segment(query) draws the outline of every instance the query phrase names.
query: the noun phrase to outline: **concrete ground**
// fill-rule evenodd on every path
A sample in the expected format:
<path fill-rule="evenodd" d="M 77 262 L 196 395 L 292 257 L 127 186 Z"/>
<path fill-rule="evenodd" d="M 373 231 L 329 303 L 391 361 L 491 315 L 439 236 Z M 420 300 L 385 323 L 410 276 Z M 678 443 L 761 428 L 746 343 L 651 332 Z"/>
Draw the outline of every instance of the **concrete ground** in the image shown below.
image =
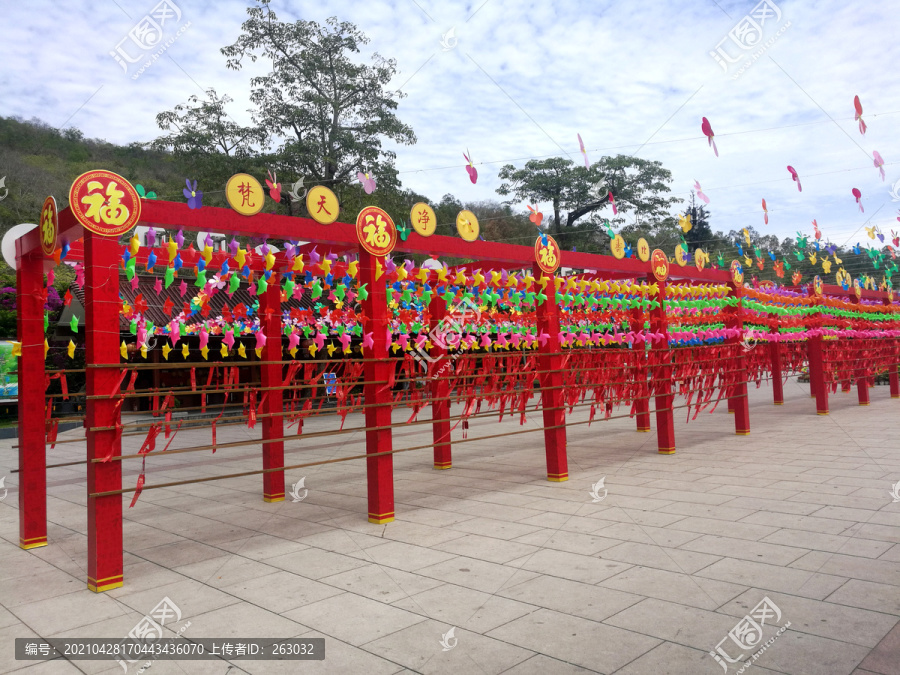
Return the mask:
<path fill-rule="evenodd" d="M 0 672 L 36 674 L 123 672 L 114 662 L 88 661 L 38 663 L 13 659 L 13 637 L 123 637 L 166 596 L 182 610 L 181 622 L 165 626 L 185 638 L 325 637 L 325 661 L 154 661 L 149 673 L 488 673 L 713 674 L 723 672 L 711 650 L 748 660 L 764 642 L 778 635 L 754 663 L 751 672 L 803 674 L 900 673 L 900 507 L 889 492 L 900 479 L 900 400 L 890 400 L 887 387 L 875 387 L 870 407 L 857 406 L 855 393 L 833 395 L 830 417 L 817 416 L 807 385 L 787 384 L 785 406 L 774 407 L 769 389 L 751 390 L 751 436 L 737 436 L 725 406 L 686 425 L 684 409 L 676 412 L 677 454 L 657 455 L 655 433 L 637 433 L 627 417 L 568 429 L 569 482 L 547 483 L 541 432 L 456 444 L 452 471 L 433 471 L 430 449 L 395 455 L 396 522 L 381 526 L 367 523 L 365 463 L 358 460 L 286 472 L 287 485 L 306 479 L 296 501 L 264 504 L 259 475 L 145 491 L 133 509 L 124 495 L 125 586 L 99 595 L 86 590 L 86 490 L 83 466 L 49 470 L 49 547 L 19 550 L 14 440 L 0 445 L 0 472 L 10 493 L 0 504 Z M 146 485 L 261 468 L 258 446 L 149 458 Z M 364 451 L 361 433 L 290 442 L 286 464 L 341 457 Z M 727 635 L 765 598 L 779 609 L 762 624 L 763 640 L 742 651 Z M 517 418 L 472 421 L 469 438 L 539 427 L 540 415 L 530 412 L 523 428 Z M 394 448 L 430 443 L 430 425 L 398 428 Z M 84 459 L 83 442 L 48 450 L 48 463 Z M 219 429 L 219 442 L 258 437 L 260 426 Z M 175 447 L 208 444 L 209 432 L 179 434 Z M 337 428 L 331 417 L 307 421 L 305 432 Z M 139 462 L 126 462 L 125 486 L 134 486 Z M 125 451 L 136 452 L 143 437 L 127 442 Z M 346 427 L 362 426 L 360 416 L 349 416 Z M 394 421 L 405 422 L 410 413 L 398 409 Z M 570 421 L 587 419 L 582 409 Z"/>

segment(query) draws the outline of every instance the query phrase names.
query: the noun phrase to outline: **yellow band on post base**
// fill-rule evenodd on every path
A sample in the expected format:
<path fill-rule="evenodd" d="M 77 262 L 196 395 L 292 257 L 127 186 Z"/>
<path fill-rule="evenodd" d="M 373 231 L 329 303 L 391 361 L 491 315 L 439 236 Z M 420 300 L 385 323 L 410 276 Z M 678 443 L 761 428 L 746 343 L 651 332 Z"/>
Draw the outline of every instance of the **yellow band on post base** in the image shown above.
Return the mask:
<path fill-rule="evenodd" d="M 369 513 L 368 518 L 368 522 L 375 524 L 382 524 L 394 521 L 395 517 L 394 511 L 387 514 L 375 514 Z"/>
<path fill-rule="evenodd" d="M 444 463 L 434 463 L 433 468 L 437 470 L 441 470 L 450 469 L 452 466 L 451 462 L 448 462 Z"/>
<path fill-rule="evenodd" d="M 20 548 L 27 550 L 40 547 L 47 546 L 48 544 L 47 538 L 48 537 L 44 536 L 25 539 L 20 539 Z"/>
<path fill-rule="evenodd" d="M 87 585 L 89 590 L 99 593 L 123 586 L 124 584 L 123 575 L 118 575 L 116 576 L 96 581 L 88 577 Z"/>
<path fill-rule="evenodd" d="M 563 474 L 548 474 L 547 480 L 553 482 L 566 482 L 569 478 L 568 472 Z"/>

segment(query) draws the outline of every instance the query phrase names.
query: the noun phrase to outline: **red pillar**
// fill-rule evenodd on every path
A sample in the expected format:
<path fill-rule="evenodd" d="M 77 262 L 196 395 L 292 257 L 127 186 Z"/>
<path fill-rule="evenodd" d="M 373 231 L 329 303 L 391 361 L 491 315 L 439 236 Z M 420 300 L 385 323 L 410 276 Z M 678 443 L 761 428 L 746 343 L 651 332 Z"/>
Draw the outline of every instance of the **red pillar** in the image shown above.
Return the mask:
<path fill-rule="evenodd" d="M 889 380 L 890 394 L 891 398 L 900 398 L 900 377 L 898 377 L 898 360 L 900 360 L 900 346 L 898 346 L 898 340 L 895 338 L 890 340 L 890 351 L 891 357 L 889 360 Z M 892 305 L 892 298 L 885 298 L 884 303 L 889 309 Z M 894 318 L 900 318 L 895 313 Z"/>
<path fill-rule="evenodd" d="M 657 284 L 658 290 L 656 299 L 660 306 L 650 311 L 651 332 L 665 334 L 665 339 L 652 343 L 652 351 L 657 358 L 659 364 L 651 372 L 651 380 L 655 379 L 656 401 L 656 414 L 658 441 L 658 452 L 662 454 L 671 454 L 675 453 L 674 412 L 672 408 L 675 399 L 672 393 L 672 368 L 669 364 L 671 356 L 668 340 L 667 321 L 665 310 L 665 301 L 666 281 L 657 281 L 654 276 L 650 275 L 647 282 Z"/>
<path fill-rule="evenodd" d="M 560 482 L 568 480 L 567 455 L 567 445 L 562 387 L 562 364 L 561 351 L 558 338 L 559 332 L 559 320 L 555 297 L 555 279 L 553 275 L 546 275 L 535 262 L 532 270 L 536 279 L 543 277 L 549 281 L 542 291 L 548 298 L 536 308 L 538 336 L 545 335 L 549 336 L 541 346 L 539 342 L 537 363 L 540 374 L 539 379 L 543 412 L 545 448 L 547 464 L 548 481 Z"/>
<path fill-rule="evenodd" d="M 649 406 L 649 390 L 647 386 L 646 349 L 646 341 L 635 341 L 632 348 L 634 352 L 636 363 L 633 369 L 633 376 L 636 382 L 641 384 L 638 391 L 638 399 L 635 403 L 637 432 L 651 432 Z M 643 331 L 645 321 L 643 312 L 638 308 L 632 308 L 630 312 L 630 330 L 634 332 Z"/>
<path fill-rule="evenodd" d="M 808 338 L 808 361 L 811 392 L 816 401 L 817 414 L 822 415 L 829 415 L 828 400 L 828 393 L 825 381 L 824 364 L 823 341 L 822 336 L 819 335 Z"/>
<path fill-rule="evenodd" d="M 17 368 L 19 381 L 18 410 L 20 548 L 29 549 L 47 545 L 46 474 L 46 458 L 44 414 L 45 406 L 45 365 L 43 315 L 43 258 L 39 253 L 19 257 L 17 275 L 17 319 L 18 339 L 22 346 Z"/>
<path fill-rule="evenodd" d="M 432 378 L 431 387 L 433 400 L 432 404 L 434 469 L 442 470 L 451 468 L 452 464 L 449 415 L 450 411 L 449 389 L 449 378 L 452 372 L 452 365 L 447 356 L 447 349 L 433 341 L 429 356 L 433 359 L 428 370 Z M 444 320 L 447 314 L 447 303 L 442 297 L 435 295 L 429 304 L 430 324 L 432 331 Z"/>
<path fill-rule="evenodd" d="M 283 439 L 283 392 L 281 388 L 283 383 L 282 354 L 282 341 L 281 290 L 277 273 L 273 271 L 268 282 L 267 290 L 260 295 L 259 314 L 261 324 L 260 329 L 264 331 L 266 342 L 262 349 L 261 382 L 264 399 L 262 414 L 272 416 L 262 417 L 263 455 L 263 469 L 284 468 L 284 441 L 267 441 L 267 439 Z M 283 470 L 263 474 L 263 497 L 265 502 L 279 502 L 285 499 L 285 480 Z"/>
<path fill-rule="evenodd" d="M 770 351 L 771 365 L 771 373 L 774 403 L 776 405 L 783 405 L 784 401 L 783 386 L 783 372 L 781 350 L 781 344 L 776 341 L 771 341 L 768 346 Z M 778 330 L 773 328 L 772 333 L 777 334 Z"/>
<path fill-rule="evenodd" d="M 866 406 L 870 404 L 869 393 L 869 386 L 864 357 L 866 341 L 861 340 L 850 340 L 848 344 L 852 347 L 854 344 L 858 347 L 851 350 L 852 357 L 856 362 L 854 370 L 858 393 L 858 401 L 860 406 Z M 850 303 L 860 305 L 860 298 L 854 293 L 850 293 Z"/>
<path fill-rule="evenodd" d="M 385 278 L 376 280 L 376 260 L 382 260 L 359 247 L 360 269 L 360 283 L 367 285 L 368 296 L 362 303 L 364 313 L 370 319 L 364 331 L 372 334 L 373 346 L 364 350 L 364 373 L 366 383 L 364 387 L 365 410 L 366 436 L 366 454 L 392 451 L 391 413 L 392 391 L 383 384 L 374 384 L 374 382 L 387 382 L 394 364 L 388 357 L 389 340 L 387 334 L 389 323 Z M 394 521 L 393 454 L 367 458 L 368 512 L 368 522 L 379 524 Z M 388 427 L 374 431 L 371 427 Z"/>
<path fill-rule="evenodd" d="M 92 462 L 96 458 L 115 458 L 121 454 L 121 440 L 116 431 L 90 431 L 95 427 L 115 427 L 120 424 L 120 412 L 115 394 L 119 385 L 120 369 L 94 366 L 119 363 L 119 312 L 121 307 L 118 282 L 118 263 L 120 248 L 115 237 L 106 237 L 85 231 L 83 240 L 85 264 L 85 334 L 86 361 L 87 493 L 121 490 L 122 486 L 121 461 Z M 87 497 L 88 534 L 88 588 L 96 593 L 123 586 L 123 546 L 122 495 Z"/>
<path fill-rule="evenodd" d="M 741 344 L 741 339 L 738 335 L 727 340 L 727 344 L 731 345 L 732 357 L 726 365 L 726 368 L 735 372 L 731 373 L 735 382 L 729 393 L 729 409 L 734 411 L 735 431 L 736 435 L 746 435 L 750 434 L 749 409 L 745 352 Z M 742 303 L 735 306 L 726 308 L 726 327 L 739 330 L 743 330 Z M 730 295 L 741 301 L 743 286 L 737 286 L 729 280 Z"/>

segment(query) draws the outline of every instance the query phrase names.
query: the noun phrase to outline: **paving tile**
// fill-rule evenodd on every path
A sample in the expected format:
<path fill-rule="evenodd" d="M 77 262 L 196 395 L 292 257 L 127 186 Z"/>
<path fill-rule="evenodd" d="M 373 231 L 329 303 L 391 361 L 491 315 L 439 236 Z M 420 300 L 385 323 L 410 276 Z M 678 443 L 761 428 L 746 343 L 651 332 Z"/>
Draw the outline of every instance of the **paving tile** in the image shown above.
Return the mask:
<path fill-rule="evenodd" d="M 492 518 L 478 517 L 450 525 L 449 529 L 458 533 L 458 537 L 463 536 L 463 533 L 468 533 L 510 540 L 541 530 L 543 528 L 530 524 L 497 520 Z M 564 515 L 558 514 L 554 517 L 563 523 L 569 518 Z"/>
<path fill-rule="evenodd" d="M 590 556 L 550 549 L 543 549 L 519 561 L 521 569 L 588 583 L 595 583 L 628 569 L 631 565 L 611 560 L 604 560 L 596 556 Z M 514 560 L 511 564 L 517 564 Z"/>
<path fill-rule="evenodd" d="M 128 609 L 111 597 L 93 593 L 85 587 L 76 592 L 66 593 L 59 596 L 20 605 L 13 608 L 14 615 L 30 628 L 43 636 L 51 636 L 64 631 L 111 618 L 119 617 L 128 613 Z M 152 604 L 146 611 L 152 609 Z"/>
<path fill-rule="evenodd" d="M 394 602 L 393 606 L 426 616 L 439 622 L 452 625 L 483 634 L 497 627 L 534 611 L 536 607 L 503 597 L 449 584 L 443 584 L 435 588 Z"/>
<path fill-rule="evenodd" d="M 715 662 L 708 653 L 711 649 L 705 651 L 694 649 L 670 642 L 664 642 L 652 650 L 616 672 L 616 675 L 645 675 L 649 673 L 664 673 L 668 675 L 696 675 L 700 673 L 712 673 Z M 752 672 L 762 675 L 775 672 L 758 666 L 754 664 Z"/>
<path fill-rule="evenodd" d="M 827 601 L 814 600 L 802 597 L 757 589 L 749 589 L 745 593 L 720 607 L 718 611 L 732 615 L 738 618 L 743 617 L 766 596 L 781 610 L 781 621 L 772 620 L 772 625 L 783 626 L 789 620 L 791 630 L 868 647 L 874 647 L 893 627 L 897 621 L 897 617 L 871 611 L 844 606 Z"/>
<path fill-rule="evenodd" d="M 703 609 L 712 610 L 744 591 L 746 586 L 723 581 L 712 580 L 701 576 L 683 574 L 645 567 L 635 566 L 625 572 L 601 582 L 600 586 L 619 590 L 637 595 L 665 600 Z"/>
<path fill-rule="evenodd" d="M 730 558 L 724 559 L 698 572 L 698 576 L 739 583 L 745 586 L 796 594 L 815 599 L 823 599 L 842 585 L 847 579 L 825 574 Z"/>
<path fill-rule="evenodd" d="M 551 658 L 542 654 L 538 654 L 525 661 L 505 671 L 503 675 L 546 675 L 551 672 L 554 675 L 586 675 L 597 671 L 590 671 L 575 665 Z"/>
<path fill-rule="evenodd" d="M 621 543 L 619 540 L 588 534 L 548 529 L 543 529 L 536 532 L 516 538 L 516 542 L 532 545 L 541 548 L 547 548 L 574 553 L 591 556 Z"/>
<path fill-rule="evenodd" d="M 749 543 L 745 540 L 713 535 L 705 535 L 682 545 L 681 550 L 693 551 L 726 557 L 736 558 L 783 566 L 787 565 L 807 553 L 806 549 L 757 541 Z"/>
<path fill-rule="evenodd" d="M 848 522 L 830 519 L 786 514 L 763 512 L 758 512 L 742 520 L 741 523 L 770 526 L 778 528 L 789 528 L 829 534 L 842 534 L 847 527 Z"/>
<path fill-rule="evenodd" d="M 339 595 L 342 591 L 329 585 L 316 582 L 311 579 L 284 571 L 277 571 L 264 576 L 240 581 L 220 587 L 222 591 L 256 605 L 277 613 L 282 613 L 332 596 Z"/>
<path fill-rule="evenodd" d="M 282 569 L 313 579 L 317 579 L 337 573 L 363 566 L 366 562 L 357 558 L 315 548 L 310 547 L 305 549 L 284 555 L 266 559 L 266 565 Z"/>
<path fill-rule="evenodd" d="M 538 551 L 538 546 L 495 538 L 470 534 L 435 546 L 436 549 L 450 553 L 479 559 L 502 564 Z"/>
<path fill-rule="evenodd" d="M 423 547 L 396 541 L 388 541 L 378 546 L 374 546 L 352 554 L 356 558 L 363 562 L 376 564 L 409 572 L 413 572 L 429 566 L 455 558 L 455 553 Z M 459 541 L 455 539 L 451 541 Z"/>
<path fill-rule="evenodd" d="M 504 588 L 497 592 L 500 596 L 596 621 L 600 621 L 641 600 L 641 596 L 593 585 L 545 575 L 541 575 L 520 583 Z"/>
<path fill-rule="evenodd" d="M 346 593 L 300 607 L 287 612 L 283 616 L 311 628 L 316 632 L 337 638 L 357 647 L 425 620 L 423 616 L 380 602 L 350 593 Z"/>
<path fill-rule="evenodd" d="M 319 579 L 319 582 L 330 586 L 385 603 L 392 603 L 441 585 L 442 582 L 423 576 L 376 564 L 371 564 L 358 568 Z"/>
<path fill-rule="evenodd" d="M 418 574 L 461 586 L 489 593 L 494 593 L 513 584 L 522 582 L 535 577 L 536 573 L 519 569 L 509 566 L 492 563 L 462 556 L 458 556 L 449 560 L 417 570 Z"/>
<path fill-rule="evenodd" d="M 676 572 L 691 574 L 719 560 L 721 556 L 704 554 L 687 550 L 663 547 L 633 542 L 626 542 L 612 548 L 605 549 L 599 556 L 601 558 Z"/>
<path fill-rule="evenodd" d="M 864 668 L 872 672 L 887 675 L 897 675 L 900 671 L 900 661 L 898 657 L 900 653 L 900 624 L 896 624 L 893 628 L 866 657 L 860 664 L 860 668 Z"/>
<path fill-rule="evenodd" d="M 869 558 L 879 558 L 891 547 L 891 543 L 860 538 L 826 534 L 785 528 L 759 540 L 762 542 L 795 546 L 805 549 L 838 553 Z"/>
<path fill-rule="evenodd" d="M 669 529 L 681 530 L 703 534 L 707 534 L 731 537 L 751 541 L 756 541 L 776 531 L 778 527 L 748 523 L 747 519 L 759 515 L 759 513 L 750 516 L 739 522 L 732 522 L 710 518 L 688 517 L 671 525 Z"/>
<path fill-rule="evenodd" d="M 248 603 L 239 603 L 217 609 L 197 616 L 191 620 L 190 633 L 184 633 L 192 638 L 279 638 L 295 637 L 309 633 L 310 628 L 276 613 Z"/>
<path fill-rule="evenodd" d="M 457 675 L 461 673 L 483 673 L 487 675 L 498 675 L 531 658 L 536 653 L 501 640 L 494 639 L 428 619 L 366 644 L 364 650 L 408 667 L 412 672 L 427 675 Z M 447 643 L 456 645 L 445 652 L 442 646 L 442 637 L 454 628 L 455 644 L 451 640 Z"/>
<path fill-rule="evenodd" d="M 900 563 L 884 560 L 874 560 L 840 554 L 828 554 L 817 552 L 813 552 L 795 562 L 792 566 L 827 574 L 839 575 L 848 578 L 871 581 L 886 584 L 890 584 L 896 587 L 900 586 Z"/>
<path fill-rule="evenodd" d="M 600 623 L 546 609 L 540 609 L 492 631 L 487 635 L 533 651 L 537 651 L 562 661 L 601 672 L 611 673 L 644 654 L 659 644 L 658 640 L 639 633 L 627 631 Z"/>

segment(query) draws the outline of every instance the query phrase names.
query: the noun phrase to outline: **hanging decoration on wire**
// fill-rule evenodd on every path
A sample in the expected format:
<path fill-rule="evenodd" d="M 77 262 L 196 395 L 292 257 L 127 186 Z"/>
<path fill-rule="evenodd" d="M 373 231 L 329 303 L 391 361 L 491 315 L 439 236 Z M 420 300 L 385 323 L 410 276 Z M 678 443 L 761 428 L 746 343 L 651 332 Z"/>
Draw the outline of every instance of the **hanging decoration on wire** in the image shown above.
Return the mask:
<path fill-rule="evenodd" d="M 714 140 L 715 135 L 709 122 L 707 118 L 703 116 L 702 120 L 701 127 L 703 134 L 708 138 L 708 145 L 713 148 L 716 157 L 720 156 L 719 155 L 716 144 Z"/>

